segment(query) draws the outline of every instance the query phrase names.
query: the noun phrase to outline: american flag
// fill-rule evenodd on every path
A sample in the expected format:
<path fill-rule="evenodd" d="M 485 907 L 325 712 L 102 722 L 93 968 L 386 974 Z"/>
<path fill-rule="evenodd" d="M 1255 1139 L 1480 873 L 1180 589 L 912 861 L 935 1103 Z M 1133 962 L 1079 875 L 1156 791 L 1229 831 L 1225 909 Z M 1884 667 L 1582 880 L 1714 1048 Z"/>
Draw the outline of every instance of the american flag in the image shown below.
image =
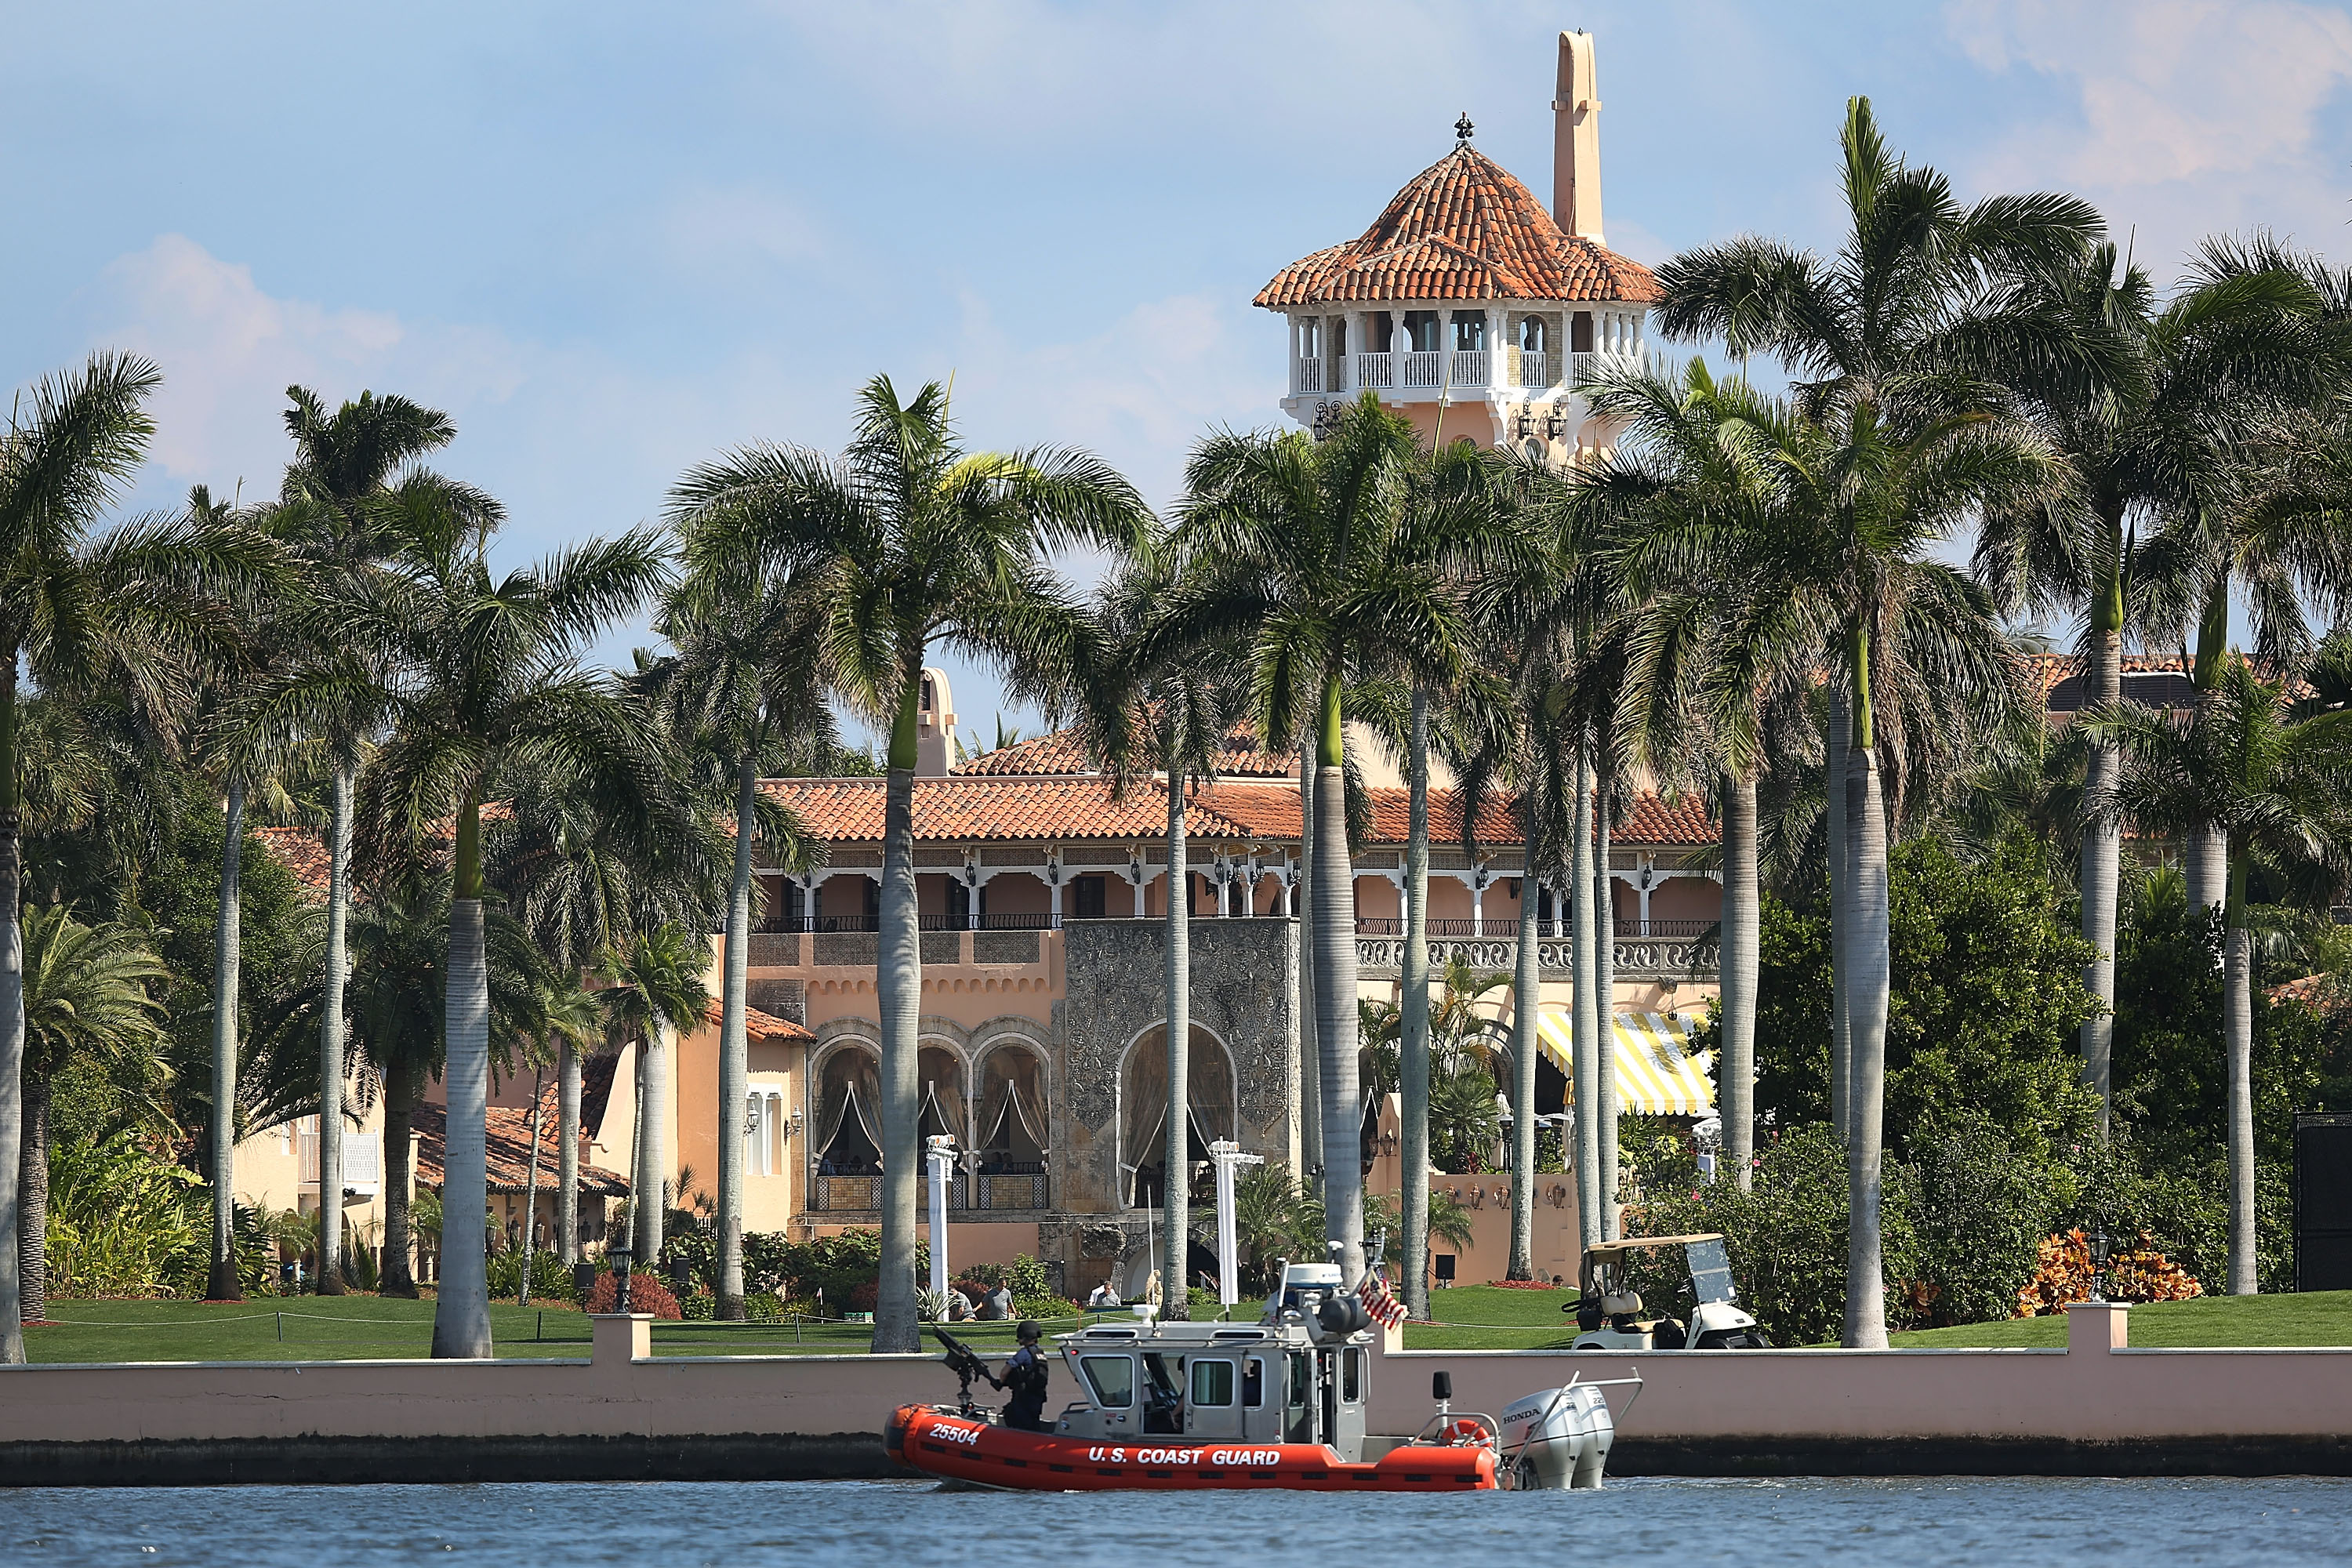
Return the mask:
<path fill-rule="evenodd" d="M 1359 1298 L 1371 1318 L 1386 1327 L 1394 1328 L 1403 1324 L 1408 1315 L 1406 1306 L 1388 1289 L 1379 1268 L 1373 1268 L 1364 1275 L 1359 1289 Z"/>

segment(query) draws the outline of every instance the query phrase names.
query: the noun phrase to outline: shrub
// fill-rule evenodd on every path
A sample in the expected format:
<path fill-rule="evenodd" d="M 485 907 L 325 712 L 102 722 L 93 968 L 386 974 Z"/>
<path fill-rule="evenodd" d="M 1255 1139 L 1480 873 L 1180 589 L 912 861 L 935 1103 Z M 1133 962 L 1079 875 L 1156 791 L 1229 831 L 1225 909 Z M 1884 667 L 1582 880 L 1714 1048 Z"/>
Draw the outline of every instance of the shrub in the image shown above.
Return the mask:
<path fill-rule="evenodd" d="M 708 1321 L 715 1319 L 715 1296 L 708 1290 L 693 1289 L 678 1301 L 681 1321 Z"/>
<path fill-rule="evenodd" d="M 772 1322 L 780 1321 L 784 1316 L 785 1305 L 778 1296 L 769 1291 L 747 1292 L 744 1300 L 745 1321 Z"/>
<path fill-rule="evenodd" d="M 1026 1296 L 1016 1293 L 1014 1299 L 1014 1314 L 1016 1318 L 1043 1320 L 1076 1318 L 1084 1315 L 1084 1310 L 1076 1302 L 1051 1294 Z"/>
<path fill-rule="evenodd" d="M 677 1300 L 659 1279 L 647 1274 L 632 1273 L 630 1300 L 632 1312 L 649 1313 L 662 1321 L 682 1321 L 683 1311 Z M 584 1308 L 591 1314 L 610 1314 L 617 1309 L 617 1277 L 610 1271 L 600 1272 Z"/>
<path fill-rule="evenodd" d="M 1027 1296 L 1050 1296 L 1055 1294 L 1053 1274 L 1039 1259 L 1019 1253 L 1011 1263 L 982 1263 L 967 1269 L 958 1283 L 977 1285 L 982 1295 L 1000 1285 L 1009 1288 L 1016 1299 Z"/>
<path fill-rule="evenodd" d="M 123 1132 L 100 1142 L 55 1145 L 50 1153 L 47 1247 L 49 1293 L 54 1297 L 145 1297 L 201 1294 L 205 1282 L 209 1247 L 207 1194 L 198 1177 L 143 1150 L 131 1133 Z"/>
<path fill-rule="evenodd" d="M 2075 1229 L 2046 1237 L 2038 1247 L 2036 1271 L 2016 1298 L 2016 1318 L 2058 1313 L 2068 1304 L 2090 1300 L 2095 1268 L 2085 1233 Z M 2186 1300 L 2203 1294 L 2200 1283 L 2156 1248 L 2151 1238 L 2143 1231 L 2136 1245 L 2110 1257 L 2104 1293 L 2111 1300 L 2136 1302 Z"/>
<path fill-rule="evenodd" d="M 541 1250 L 530 1257 L 530 1295 L 535 1301 L 575 1302 L 576 1298 L 570 1269 L 552 1250 Z M 515 1250 L 490 1255 L 486 1268 L 488 1296 L 493 1300 L 519 1296 L 522 1271 L 522 1255 Z"/>

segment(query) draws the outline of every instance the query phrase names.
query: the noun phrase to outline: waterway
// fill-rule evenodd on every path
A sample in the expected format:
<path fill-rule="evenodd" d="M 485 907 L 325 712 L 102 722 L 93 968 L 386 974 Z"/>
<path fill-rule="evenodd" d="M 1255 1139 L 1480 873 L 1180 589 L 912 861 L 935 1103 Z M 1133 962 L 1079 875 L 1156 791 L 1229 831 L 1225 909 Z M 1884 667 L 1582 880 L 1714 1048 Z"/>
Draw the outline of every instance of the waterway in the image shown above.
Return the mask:
<path fill-rule="evenodd" d="M 2352 1481 L 2301 1479 L 2117 1480 L 1902 1479 L 1704 1480 L 1623 1478 L 1601 1492 L 1335 1498 L 1293 1494 L 949 1494 L 922 1483 L 617 1484 L 0 1490 L 0 1562 L 20 1568 L 161 1568 L 235 1563 L 240 1568 L 301 1568 L 481 1562 L 519 1568 L 549 1564 L 735 1568 L 756 1563 L 969 1562 L 985 1568 L 1108 1568 L 1117 1564 L 1298 1563 L 1435 1564 L 1554 1563 L 1712 1564 L 2129 1563 L 2155 1559 L 2176 1564 L 2342 1563 L 2352 1549 Z"/>

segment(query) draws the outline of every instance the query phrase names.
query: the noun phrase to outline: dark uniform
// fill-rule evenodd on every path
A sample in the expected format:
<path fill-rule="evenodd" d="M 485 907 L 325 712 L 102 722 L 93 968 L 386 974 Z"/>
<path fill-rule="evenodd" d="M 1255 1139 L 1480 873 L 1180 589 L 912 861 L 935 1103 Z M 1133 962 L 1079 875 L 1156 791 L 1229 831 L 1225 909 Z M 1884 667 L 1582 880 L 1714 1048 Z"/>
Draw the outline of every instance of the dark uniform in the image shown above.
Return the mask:
<path fill-rule="evenodd" d="M 1038 1352 L 1034 1325 L 1023 1323 L 1022 1343 L 1006 1363 L 1003 1385 L 1011 1396 L 1003 1414 L 1003 1424 L 1008 1427 L 1034 1431 L 1048 1430 L 1043 1416 L 1048 1377 L 1048 1363 Z"/>

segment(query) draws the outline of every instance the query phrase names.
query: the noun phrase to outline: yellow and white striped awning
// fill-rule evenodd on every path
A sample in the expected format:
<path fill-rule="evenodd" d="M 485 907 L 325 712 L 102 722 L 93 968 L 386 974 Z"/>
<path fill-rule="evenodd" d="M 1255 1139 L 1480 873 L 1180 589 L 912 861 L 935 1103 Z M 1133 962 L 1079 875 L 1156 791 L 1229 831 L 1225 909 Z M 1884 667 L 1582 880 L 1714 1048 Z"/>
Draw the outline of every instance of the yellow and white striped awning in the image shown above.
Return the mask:
<path fill-rule="evenodd" d="M 1712 1052 L 1691 1050 L 1689 1041 L 1694 1026 L 1689 1016 L 1618 1013 L 1613 1018 L 1615 1083 L 1619 1110 L 1625 1113 L 1706 1116 L 1715 1106 Z M 1550 1006 L 1538 1015 L 1538 1031 L 1543 1051 L 1570 1080 L 1569 1098 L 1572 1103 L 1574 1080 L 1571 1019 L 1568 1009 Z"/>

